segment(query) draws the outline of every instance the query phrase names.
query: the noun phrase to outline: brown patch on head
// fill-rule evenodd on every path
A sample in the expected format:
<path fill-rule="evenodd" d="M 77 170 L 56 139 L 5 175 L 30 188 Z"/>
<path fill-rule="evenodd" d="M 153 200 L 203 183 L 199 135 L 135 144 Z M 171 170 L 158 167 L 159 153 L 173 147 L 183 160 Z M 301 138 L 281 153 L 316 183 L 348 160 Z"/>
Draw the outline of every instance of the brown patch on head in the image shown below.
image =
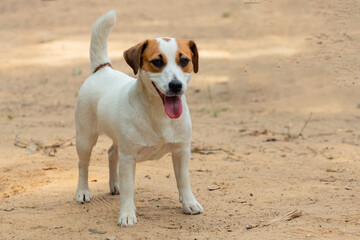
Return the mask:
<path fill-rule="evenodd" d="M 142 64 L 141 68 L 145 71 L 159 73 L 157 72 L 162 72 L 167 63 L 167 59 L 164 53 L 160 51 L 159 47 L 159 43 L 154 39 L 155 40 L 150 40 L 148 41 L 148 45 L 142 55 Z M 151 61 L 155 60 L 156 59 L 160 59 L 164 62 L 163 66 L 159 68 L 155 66 L 154 65 Z"/>
<path fill-rule="evenodd" d="M 125 60 L 128 64 L 133 70 L 135 75 L 137 74 L 139 67 L 146 71 L 155 72 L 161 72 L 165 66 L 167 62 L 166 56 L 159 49 L 159 43 L 155 40 L 147 40 L 132 47 L 125 51 L 123 55 Z M 154 59 L 160 58 L 160 55 L 164 63 L 163 67 L 158 68 L 151 63 Z"/>
<path fill-rule="evenodd" d="M 172 39 L 169 38 L 161 38 L 165 41 L 168 42 Z"/>
<path fill-rule="evenodd" d="M 135 75 L 137 74 L 139 67 L 141 67 L 142 63 L 142 57 L 141 57 L 149 42 L 148 40 L 145 41 L 140 43 L 130 48 L 123 53 L 124 58 L 128 65 L 132 68 Z"/>
<path fill-rule="evenodd" d="M 176 55 L 176 63 L 182 68 L 183 72 L 190 73 L 194 71 L 196 74 L 198 71 L 198 63 L 199 59 L 198 52 L 195 42 L 191 40 L 192 41 L 182 40 L 175 40 L 177 41 L 178 49 Z M 185 57 L 189 59 L 190 61 L 185 67 L 181 67 L 179 63 L 180 61 L 180 57 Z"/>

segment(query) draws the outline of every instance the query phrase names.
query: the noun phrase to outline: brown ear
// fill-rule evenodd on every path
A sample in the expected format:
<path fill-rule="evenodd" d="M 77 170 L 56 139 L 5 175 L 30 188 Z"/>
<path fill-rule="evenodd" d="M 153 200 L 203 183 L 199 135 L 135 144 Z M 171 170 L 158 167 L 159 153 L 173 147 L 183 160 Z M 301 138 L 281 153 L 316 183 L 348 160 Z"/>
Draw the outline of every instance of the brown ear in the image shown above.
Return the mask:
<path fill-rule="evenodd" d="M 132 68 L 135 75 L 137 74 L 139 69 L 142 65 L 142 54 L 147 46 L 148 42 L 148 40 L 145 41 L 140 43 L 130 48 L 123 53 L 124 58 L 128 65 Z"/>
<path fill-rule="evenodd" d="M 197 73 L 199 69 L 199 57 L 197 47 L 194 41 L 190 40 L 189 42 L 189 46 L 192 52 L 192 60 L 194 72 Z"/>

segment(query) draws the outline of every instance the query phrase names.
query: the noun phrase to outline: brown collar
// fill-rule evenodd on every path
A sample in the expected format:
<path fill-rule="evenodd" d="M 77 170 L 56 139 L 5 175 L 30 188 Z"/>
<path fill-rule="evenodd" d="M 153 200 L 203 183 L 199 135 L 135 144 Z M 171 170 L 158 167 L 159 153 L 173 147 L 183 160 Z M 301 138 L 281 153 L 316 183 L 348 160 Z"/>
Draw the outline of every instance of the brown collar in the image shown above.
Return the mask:
<path fill-rule="evenodd" d="M 102 68 L 106 66 L 110 66 L 108 67 L 112 68 L 112 66 L 110 62 L 108 62 L 103 64 L 102 64 L 95 68 L 95 69 L 93 73 L 95 73 Z"/>

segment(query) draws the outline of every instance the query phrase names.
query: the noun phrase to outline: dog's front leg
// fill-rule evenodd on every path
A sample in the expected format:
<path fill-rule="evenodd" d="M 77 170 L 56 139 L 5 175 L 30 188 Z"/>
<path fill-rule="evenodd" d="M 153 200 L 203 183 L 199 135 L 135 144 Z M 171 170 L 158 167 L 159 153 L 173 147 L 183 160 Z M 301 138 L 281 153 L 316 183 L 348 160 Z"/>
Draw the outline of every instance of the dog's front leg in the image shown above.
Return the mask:
<path fill-rule="evenodd" d="M 136 210 L 134 202 L 134 189 L 135 169 L 136 161 L 131 158 L 119 158 L 119 165 L 120 187 L 120 215 L 118 220 L 118 224 L 122 227 L 131 226 L 137 223 L 137 220 L 135 210 Z"/>
<path fill-rule="evenodd" d="M 202 206 L 198 203 L 193 194 L 190 186 L 189 177 L 189 171 L 190 149 L 190 144 L 188 144 L 180 148 L 176 148 L 172 153 L 173 164 L 178 188 L 179 192 L 179 199 L 182 203 L 184 208 L 184 212 L 188 214 L 199 214 L 204 211 Z"/>

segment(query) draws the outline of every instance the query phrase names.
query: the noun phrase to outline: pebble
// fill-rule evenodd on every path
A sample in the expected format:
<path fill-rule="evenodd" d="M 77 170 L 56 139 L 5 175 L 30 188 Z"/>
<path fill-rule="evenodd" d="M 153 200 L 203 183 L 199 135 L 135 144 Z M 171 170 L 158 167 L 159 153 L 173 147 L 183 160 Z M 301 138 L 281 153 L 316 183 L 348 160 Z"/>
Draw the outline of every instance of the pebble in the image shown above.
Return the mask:
<path fill-rule="evenodd" d="M 250 224 L 246 224 L 246 229 L 252 229 L 254 227 Z"/>
<path fill-rule="evenodd" d="M 111 237 L 107 237 L 106 240 L 116 240 L 118 238 L 115 236 Z"/>

